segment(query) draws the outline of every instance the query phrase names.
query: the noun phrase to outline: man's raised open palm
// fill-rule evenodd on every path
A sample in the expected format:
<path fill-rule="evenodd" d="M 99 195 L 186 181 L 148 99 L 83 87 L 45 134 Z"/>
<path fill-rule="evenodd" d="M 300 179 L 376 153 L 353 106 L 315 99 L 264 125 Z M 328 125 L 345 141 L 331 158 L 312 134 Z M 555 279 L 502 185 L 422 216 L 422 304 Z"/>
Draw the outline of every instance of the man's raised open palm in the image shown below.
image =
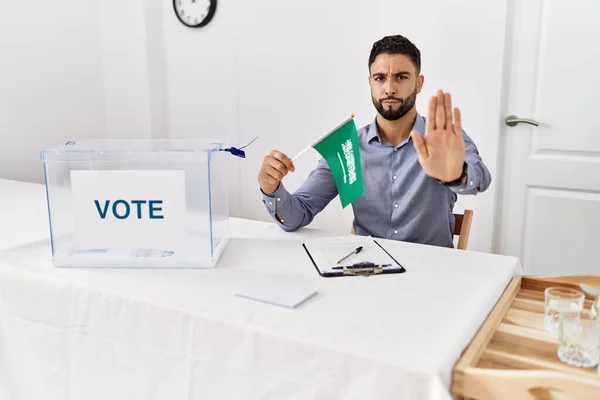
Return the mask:
<path fill-rule="evenodd" d="M 461 177 L 465 155 L 465 148 L 462 131 L 460 110 L 456 108 L 452 111 L 451 94 L 440 91 L 430 99 L 424 135 L 414 131 L 410 133 L 417 153 L 419 162 L 427 175 L 444 182 L 451 182 Z"/>

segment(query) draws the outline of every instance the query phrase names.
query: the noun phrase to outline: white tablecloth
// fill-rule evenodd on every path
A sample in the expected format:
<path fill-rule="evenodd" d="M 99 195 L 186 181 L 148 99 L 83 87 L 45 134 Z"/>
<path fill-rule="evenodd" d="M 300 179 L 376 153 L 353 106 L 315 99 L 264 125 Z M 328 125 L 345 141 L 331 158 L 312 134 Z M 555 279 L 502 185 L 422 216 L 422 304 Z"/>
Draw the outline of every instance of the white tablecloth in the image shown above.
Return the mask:
<path fill-rule="evenodd" d="M 44 185 L 0 179 L 0 251 L 24 244 L 49 238 L 48 219 L 48 214 L 46 202 L 46 195 Z"/>
<path fill-rule="evenodd" d="M 274 224 L 233 218 L 233 237 L 215 270 L 141 270 L 59 269 L 51 266 L 49 245 L 44 241 L 0 252 L 0 399 L 148 400 L 153 399 L 327 399 L 448 399 L 452 367 L 520 266 L 515 258 L 383 240 L 381 244 L 407 269 L 407 273 L 372 277 L 321 278 L 315 271 L 300 243 L 306 238 L 332 235 L 324 231 L 306 229 L 296 233 L 283 233 Z M 319 293 L 297 308 L 289 309 L 234 296 L 235 292 L 246 281 L 274 276 L 315 287 Z M 34 232 L 31 237 L 37 240 L 42 232 Z M 17 218 L 1 213 L 0 218 Z M 6 227 L 0 220 L 2 236 Z"/>

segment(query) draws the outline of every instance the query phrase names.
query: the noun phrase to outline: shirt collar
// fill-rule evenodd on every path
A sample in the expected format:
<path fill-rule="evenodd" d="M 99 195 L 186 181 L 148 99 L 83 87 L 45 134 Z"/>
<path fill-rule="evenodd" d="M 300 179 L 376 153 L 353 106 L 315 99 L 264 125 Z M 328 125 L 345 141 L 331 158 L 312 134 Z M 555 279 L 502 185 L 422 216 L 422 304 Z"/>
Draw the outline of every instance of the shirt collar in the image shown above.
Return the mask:
<path fill-rule="evenodd" d="M 367 143 L 371 143 L 372 140 L 377 139 L 381 143 L 382 143 L 377 129 L 376 118 L 369 126 L 366 139 L 367 139 Z M 416 118 L 412 128 L 412 130 L 416 130 L 418 132 L 422 135 L 424 135 L 425 129 L 425 121 L 423 117 L 417 112 Z M 409 135 L 409 140 L 411 140 Z"/>

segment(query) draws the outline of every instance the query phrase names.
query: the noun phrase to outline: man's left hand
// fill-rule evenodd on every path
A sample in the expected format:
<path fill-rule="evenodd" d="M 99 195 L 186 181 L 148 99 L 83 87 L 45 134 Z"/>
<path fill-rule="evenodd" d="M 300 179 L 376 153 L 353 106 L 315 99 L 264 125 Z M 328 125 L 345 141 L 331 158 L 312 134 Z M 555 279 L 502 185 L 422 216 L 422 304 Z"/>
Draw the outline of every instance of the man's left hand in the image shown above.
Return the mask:
<path fill-rule="evenodd" d="M 460 109 L 456 108 L 452 111 L 451 95 L 440 90 L 430 99 L 424 135 L 412 130 L 411 135 L 418 157 L 419 162 L 427 175 L 444 182 L 451 182 L 461 177 L 462 173 L 465 155 L 465 147 L 462 133 Z"/>

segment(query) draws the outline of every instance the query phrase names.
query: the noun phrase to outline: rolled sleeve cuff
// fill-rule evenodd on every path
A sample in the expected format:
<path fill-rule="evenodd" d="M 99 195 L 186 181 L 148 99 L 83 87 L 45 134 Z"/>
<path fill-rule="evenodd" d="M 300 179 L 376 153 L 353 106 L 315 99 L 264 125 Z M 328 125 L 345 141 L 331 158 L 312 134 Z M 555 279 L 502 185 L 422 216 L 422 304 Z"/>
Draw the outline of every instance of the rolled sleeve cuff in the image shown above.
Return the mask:
<path fill-rule="evenodd" d="M 467 163 L 466 173 L 466 177 L 465 182 L 460 185 L 450 187 L 453 191 L 459 194 L 472 193 L 477 192 L 476 181 L 474 178 L 474 173 L 472 167 Z"/>
<path fill-rule="evenodd" d="M 288 203 L 291 196 L 284 186 L 281 182 L 276 191 L 269 195 L 264 194 L 261 189 L 261 193 L 263 194 L 263 202 L 268 210 L 273 214 L 278 211 L 278 209 Z"/>

